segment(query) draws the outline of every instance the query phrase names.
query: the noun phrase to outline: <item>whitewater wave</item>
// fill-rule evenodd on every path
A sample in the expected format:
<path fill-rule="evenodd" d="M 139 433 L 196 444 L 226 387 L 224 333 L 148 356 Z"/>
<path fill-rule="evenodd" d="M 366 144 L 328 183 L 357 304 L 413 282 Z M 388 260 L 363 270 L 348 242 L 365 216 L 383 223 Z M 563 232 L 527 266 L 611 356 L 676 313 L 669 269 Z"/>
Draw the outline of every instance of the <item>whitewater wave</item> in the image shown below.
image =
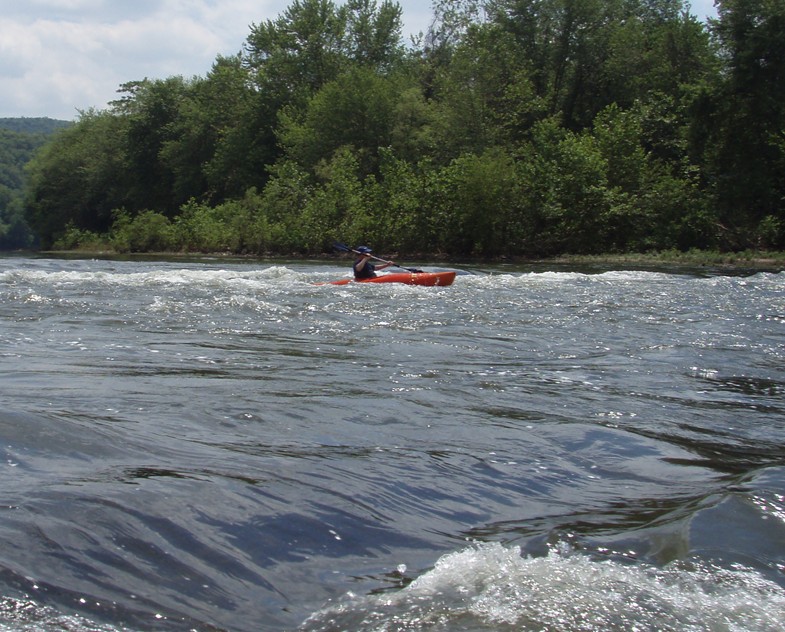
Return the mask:
<path fill-rule="evenodd" d="M 540 558 L 522 557 L 519 547 L 490 543 L 475 545 L 441 557 L 433 568 L 396 593 L 366 596 L 348 595 L 345 600 L 314 614 L 301 627 L 302 631 L 319 632 L 346 630 L 385 632 L 396 630 L 444 630 L 457 631 L 513 630 L 608 631 L 651 630 L 696 631 L 700 630 L 779 631 L 785 616 L 785 591 L 755 572 L 744 568 L 724 569 L 703 563 L 673 565 L 661 569 L 639 564 L 624 564 L 614 560 L 598 560 L 563 546 Z"/>

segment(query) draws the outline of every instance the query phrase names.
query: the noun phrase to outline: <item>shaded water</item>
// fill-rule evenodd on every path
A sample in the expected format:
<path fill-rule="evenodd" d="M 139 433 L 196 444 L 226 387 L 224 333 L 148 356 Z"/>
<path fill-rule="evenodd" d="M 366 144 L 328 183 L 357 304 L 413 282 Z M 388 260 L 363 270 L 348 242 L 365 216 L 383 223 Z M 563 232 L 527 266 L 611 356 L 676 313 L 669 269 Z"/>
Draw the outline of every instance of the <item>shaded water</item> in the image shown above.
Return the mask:
<path fill-rule="evenodd" d="M 495 269 L 459 277 L 449 289 L 393 285 L 313 286 L 346 273 L 335 265 L 300 263 L 81 261 L 0 257 L 0 445 L 4 480 L 0 492 L 0 630 L 631 630 L 780 630 L 785 613 L 785 273 L 691 274 L 650 271 L 560 272 Z"/>

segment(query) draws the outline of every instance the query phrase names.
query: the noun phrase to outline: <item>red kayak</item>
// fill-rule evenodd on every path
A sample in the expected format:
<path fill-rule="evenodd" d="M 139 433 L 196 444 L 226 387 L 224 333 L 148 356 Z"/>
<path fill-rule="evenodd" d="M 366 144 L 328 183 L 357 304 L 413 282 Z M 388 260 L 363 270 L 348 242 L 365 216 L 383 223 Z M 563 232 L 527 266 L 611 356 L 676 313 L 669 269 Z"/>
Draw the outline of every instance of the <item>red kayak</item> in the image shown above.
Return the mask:
<path fill-rule="evenodd" d="M 345 285 L 352 283 L 401 283 L 410 285 L 427 286 L 431 287 L 436 286 L 448 286 L 452 284 L 456 275 L 456 271 L 444 271 L 442 272 L 406 272 L 382 274 L 370 279 L 355 280 L 350 278 L 342 279 L 319 284 Z"/>

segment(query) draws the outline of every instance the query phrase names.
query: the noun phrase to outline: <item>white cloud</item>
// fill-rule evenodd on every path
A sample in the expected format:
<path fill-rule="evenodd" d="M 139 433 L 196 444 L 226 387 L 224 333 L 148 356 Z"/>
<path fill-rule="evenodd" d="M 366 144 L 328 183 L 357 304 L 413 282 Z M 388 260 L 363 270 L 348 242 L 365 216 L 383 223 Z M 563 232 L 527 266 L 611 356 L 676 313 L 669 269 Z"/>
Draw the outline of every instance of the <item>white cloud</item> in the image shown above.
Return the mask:
<path fill-rule="evenodd" d="M 25 116 L 46 116 L 65 119 L 75 119 L 78 110 L 103 107 L 117 96 L 116 90 L 122 83 L 145 78 L 204 75 L 209 71 L 217 55 L 231 55 L 239 52 L 252 24 L 276 18 L 291 4 L 290 0 L 0 0 L 0 117 Z M 400 0 L 406 33 L 426 30 L 432 18 L 430 3 L 422 0 Z M 711 0 L 693 0 L 691 12 L 699 17 L 716 14 Z"/>
<path fill-rule="evenodd" d="M 180 75 L 188 77 L 207 73 L 218 54 L 229 55 L 239 52 L 252 23 L 276 17 L 287 5 L 281 1 L 227 0 L 135 0 L 131 2 L 110 2 L 106 0 L 29 0 L 24 3 L 8 0 L 0 0 L 0 86 L 0 116 L 48 116 L 72 120 L 80 109 L 101 108 L 116 97 L 117 86 L 132 80 Z"/>

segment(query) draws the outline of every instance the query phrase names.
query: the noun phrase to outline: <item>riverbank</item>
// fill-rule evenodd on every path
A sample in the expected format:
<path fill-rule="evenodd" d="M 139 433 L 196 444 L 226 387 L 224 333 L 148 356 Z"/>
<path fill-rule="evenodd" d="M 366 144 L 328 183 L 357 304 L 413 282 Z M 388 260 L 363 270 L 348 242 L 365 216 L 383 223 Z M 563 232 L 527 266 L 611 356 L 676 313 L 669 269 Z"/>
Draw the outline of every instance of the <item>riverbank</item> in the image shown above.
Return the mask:
<path fill-rule="evenodd" d="M 733 253 L 714 251 L 702 251 L 692 250 L 687 252 L 675 251 L 669 251 L 646 253 L 609 254 L 597 255 L 565 255 L 541 261 L 551 263 L 585 265 L 671 265 L 695 267 L 717 267 L 767 269 L 785 270 L 785 252 L 775 251 L 746 251 Z"/>
<path fill-rule="evenodd" d="M 515 264 L 519 265 L 534 264 L 538 265 L 581 266 L 673 266 L 719 268 L 737 268 L 781 271 L 785 269 L 785 251 L 764 251 L 750 250 L 739 252 L 726 252 L 691 250 L 685 252 L 673 250 L 643 253 L 612 253 L 592 255 L 567 254 L 548 258 L 517 257 L 496 259 L 464 258 L 455 259 L 443 253 L 397 253 L 384 255 L 402 262 L 407 261 L 462 264 Z M 281 260 L 346 259 L 344 253 L 324 253 L 319 256 L 305 255 L 294 253 L 270 253 L 266 255 L 254 255 L 225 252 L 170 252 L 122 253 L 109 249 L 78 249 L 39 251 L 31 254 L 42 256 L 86 258 L 174 259 L 183 258 L 200 258 L 204 257 L 249 260 Z"/>

